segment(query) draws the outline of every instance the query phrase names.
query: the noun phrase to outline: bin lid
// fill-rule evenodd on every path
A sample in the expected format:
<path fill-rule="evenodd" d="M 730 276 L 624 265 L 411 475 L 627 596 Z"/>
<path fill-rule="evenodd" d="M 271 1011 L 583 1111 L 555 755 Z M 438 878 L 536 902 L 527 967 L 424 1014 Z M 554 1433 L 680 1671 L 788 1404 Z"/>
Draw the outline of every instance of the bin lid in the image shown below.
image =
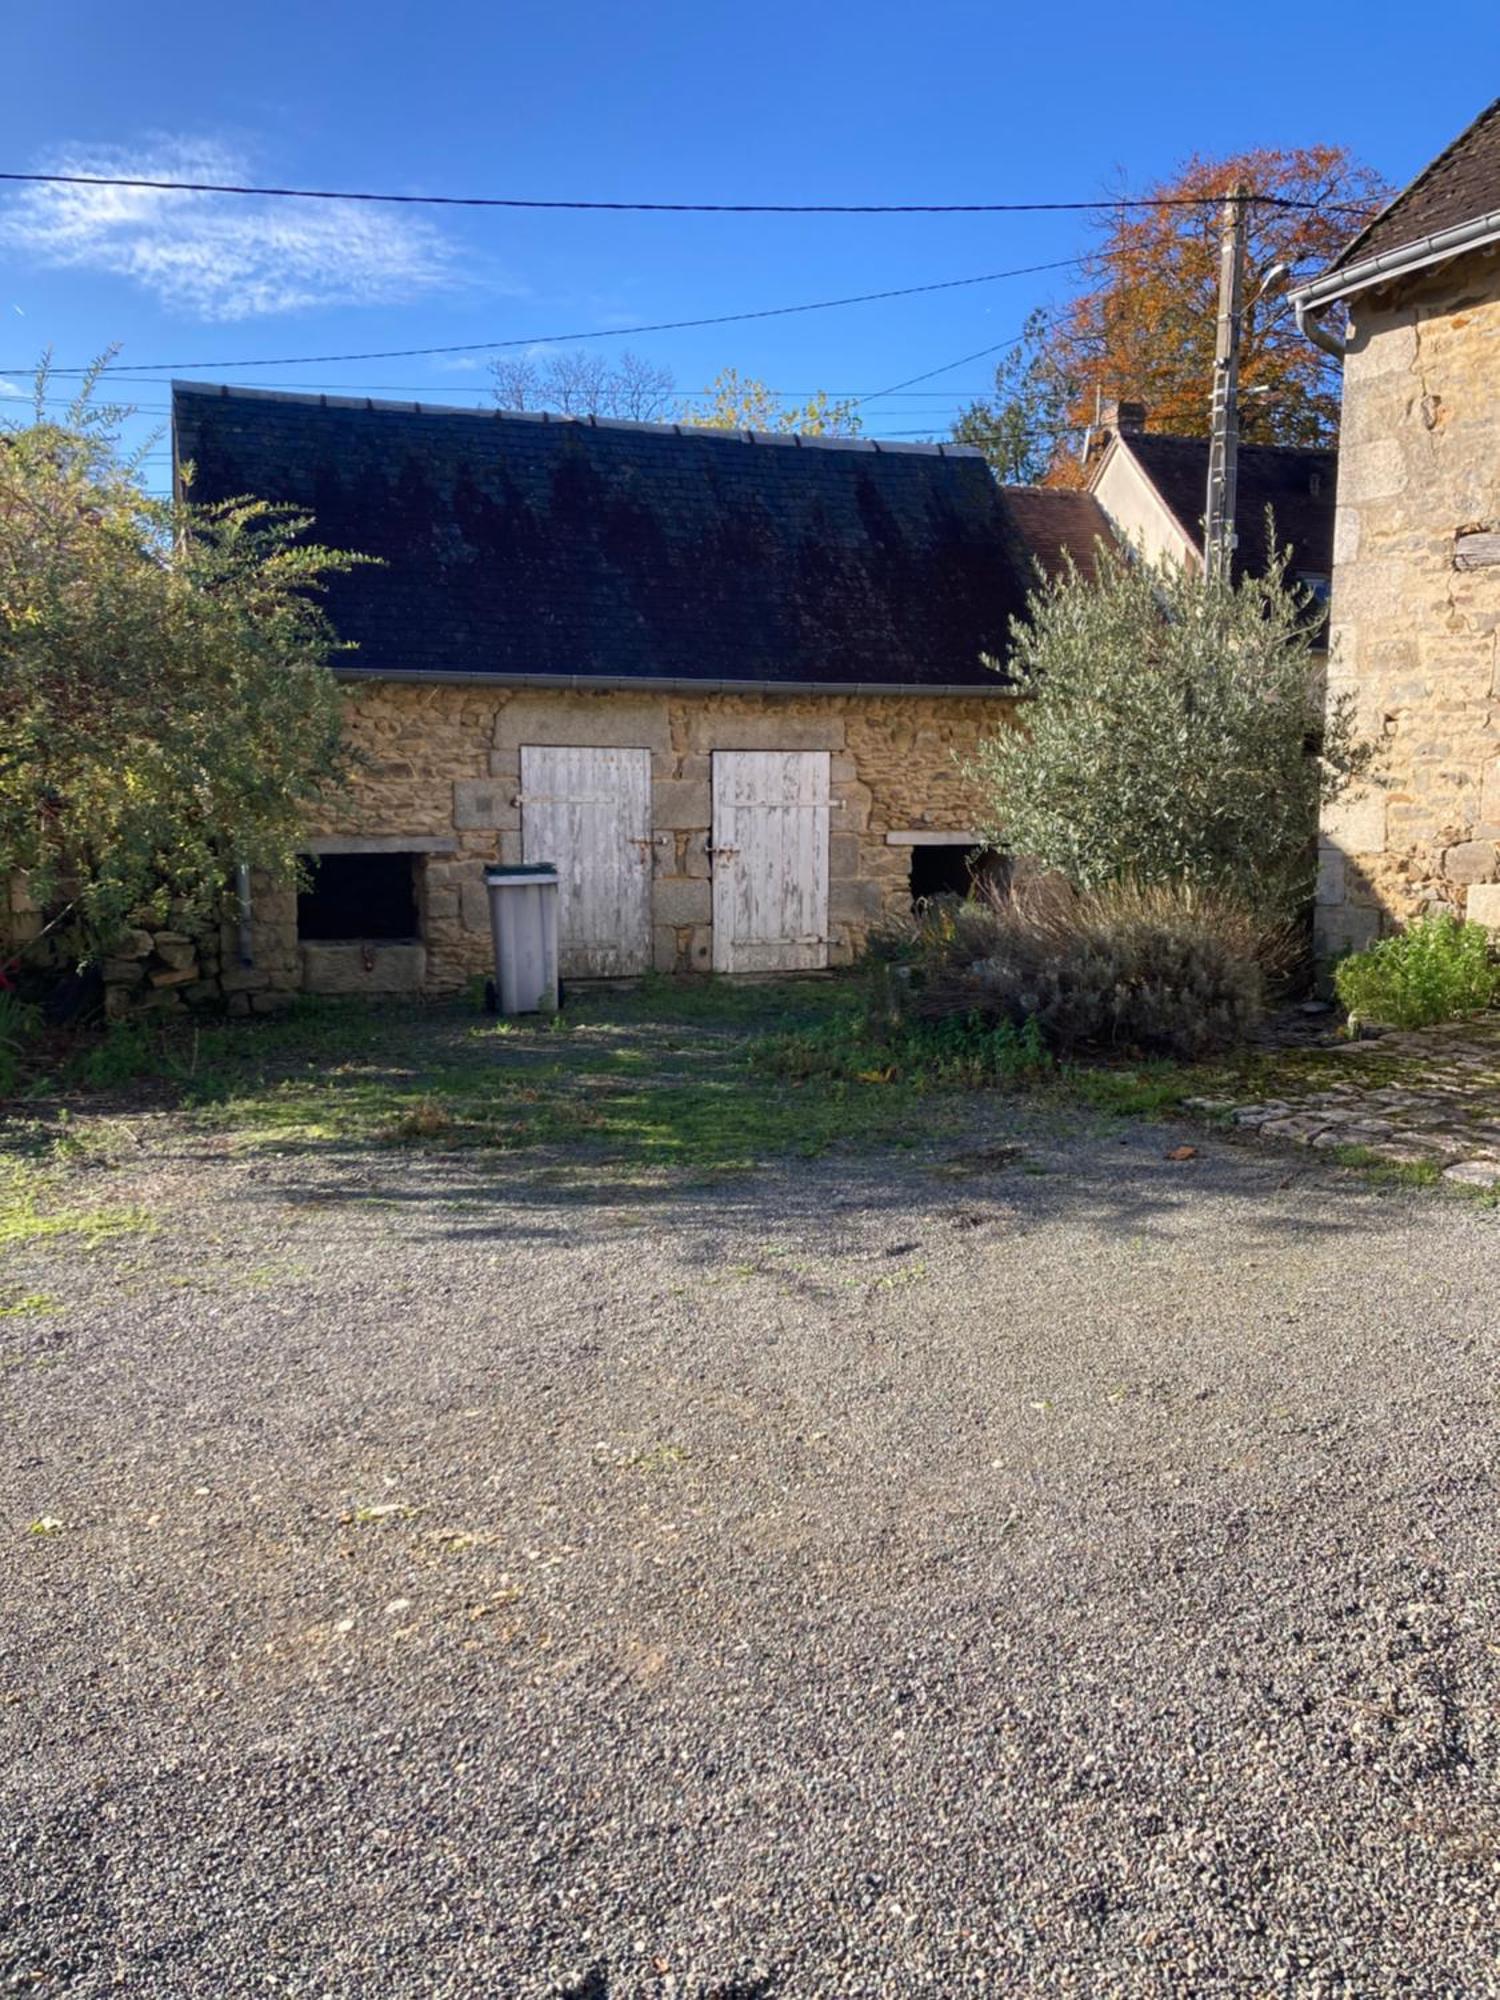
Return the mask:
<path fill-rule="evenodd" d="M 525 884 L 556 882 L 558 878 L 556 864 L 537 864 L 485 865 L 485 879 L 488 884 L 502 884 L 513 881 Z"/>

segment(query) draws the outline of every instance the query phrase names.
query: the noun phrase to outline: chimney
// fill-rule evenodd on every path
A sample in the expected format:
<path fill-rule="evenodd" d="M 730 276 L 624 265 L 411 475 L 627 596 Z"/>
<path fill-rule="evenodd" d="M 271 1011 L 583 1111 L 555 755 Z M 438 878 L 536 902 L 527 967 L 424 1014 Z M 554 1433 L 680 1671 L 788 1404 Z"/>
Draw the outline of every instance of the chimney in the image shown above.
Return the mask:
<path fill-rule="evenodd" d="M 1136 400 L 1108 399 L 1101 404 L 1098 422 L 1102 430 L 1116 432 L 1121 435 L 1137 435 L 1146 431 L 1147 411 L 1145 404 Z"/>

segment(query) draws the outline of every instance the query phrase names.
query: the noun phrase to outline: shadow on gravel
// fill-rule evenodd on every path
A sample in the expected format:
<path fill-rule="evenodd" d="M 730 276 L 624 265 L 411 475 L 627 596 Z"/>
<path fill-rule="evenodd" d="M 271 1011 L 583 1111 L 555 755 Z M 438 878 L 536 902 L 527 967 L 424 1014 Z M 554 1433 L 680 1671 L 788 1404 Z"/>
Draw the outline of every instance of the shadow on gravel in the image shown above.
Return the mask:
<path fill-rule="evenodd" d="M 698 1989 L 702 2000 L 770 2000 L 782 1990 L 778 1975 L 770 1973 L 747 1980 L 733 1979 L 726 1982 L 713 1982 Z M 611 1984 L 608 1961 L 593 1966 L 578 1980 L 561 1988 L 562 2000 L 615 2000 L 625 1990 Z M 640 1990 L 632 1984 L 631 1993 Z"/>
<path fill-rule="evenodd" d="M 1055 1126 L 986 1148 L 925 1153 L 886 1148 L 850 1157 L 771 1161 L 756 1169 L 701 1178 L 649 1179 L 573 1166 L 496 1161 L 491 1171 L 473 1171 L 472 1156 L 323 1155 L 319 1164 L 332 1178 L 284 1177 L 268 1163 L 244 1197 L 248 1201 L 425 1211 L 417 1219 L 420 1231 L 464 1243 L 566 1238 L 569 1212 L 592 1241 L 690 1221 L 695 1230 L 753 1222 L 773 1210 L 777 1222 L 823 1223 L 888 1214 L 902 1226 L 939 1224 L 960 1229 L 996 1224 L 1021 1234 L 1063 1221 L 1123 1239 L 1165 1238 L 1193 1225 L 1200 1196 L 1242 1200 L 1267 1238 L 1305 1240 L 1358 1233 L 1363 1211 L 1299 1198 L 1337 1177 L 1314 1162 L 1294 1162 L 1225 1143 L 1204 1142 L 1187 1161 L 1171 1159 L 1182 1129 L 1134 1125 L 1127 1134 L 1078 1131 L 1060 1137 Z M 697 1255 L 711 1263 L 716 1253 L 710 1240 Z M 1273 1199 L 1294 1187 L 1300 1191 L 1295 1202 Z"/>

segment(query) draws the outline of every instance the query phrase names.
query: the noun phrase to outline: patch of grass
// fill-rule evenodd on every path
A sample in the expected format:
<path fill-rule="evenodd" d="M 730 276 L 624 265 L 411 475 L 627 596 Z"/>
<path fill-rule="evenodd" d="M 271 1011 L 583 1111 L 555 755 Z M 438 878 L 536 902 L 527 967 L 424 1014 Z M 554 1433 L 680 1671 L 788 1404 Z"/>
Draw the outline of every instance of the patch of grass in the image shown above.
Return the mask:
<path fill-rule="evenodd" d="M 28 1294 L 0 1304 L 0 1318 L 12 1318 L 52 1312 L 56 1308 L 58 1301 L 49 1294 Z"/>
<path fill-rule="evenodd" d="M 101 1035 L 76 1049 L 63 1066 L 62 1079 L 65 1084 L 94 1089 L 113 1089 L 163 1074 L 170 1062 L 169 1052 L 160 1028 L 140 1019 L 111 1023 Z"/>
<path fill-rule="evenodd" d="M 572 1155 L 572 1165 L 617 1176 L 633 1168 L 713 1177 L 785 1155 L 811 1157 L 845 1145 L 912 1144 L 926 1135 L 934 1114 L 917 1112 L 914 1086 L 817 1077 L 795 1087 L 750 1068 L 747 1029 L 786 1017 L 781 987 L 753 987 L 754 1006 L 736 989 L 696 990 L 662 1022 L 651 1010 L 657 989 L 648 990 L 587 996 L 566 1037 L 539 1023 L 476 1024 L 467 1014 L 436 1009 L 347 1013 L 333 1037 L 317 1022 L 309 1036 L 290 1024 L 239 1037 L 233 1028 L 204 1035 L 199 1073 L 181 1093 L 203 1122 L 282 1148 L 390 1143 L 544 1156 Z M 849 990 L 829 982 L 799 1004 L 816 1015 L 849 1008 Z M 724 1031 L 705 1035 L 681 1018 L 695 1014 Z"/>
<path fill-rule="evenodd" d="M 1368 1146 L 1351 1143 L 1328 1149 L 1330 1155 L 1339 1165 L 1356 1170 L 1376 1181 L 1393 1186 L 1428 1188 L 1441 1184 L 1443 1177 L 1443 1163 L 1435 1160 L 1404 1162 L 1389 1159 Z"/>
<path fill-rule="evenodd" d="M 668 1444 L 657 1444 L 629 1452 L 621 1462 L 624 1468 L 642 1477 L 655 1477 L 674 1472 L 682 1467 L 687 1457 L 686 1451 L 680 1446 Z"/>
<path fill-rule="evenodd" d="M 708 976 L 669 976 L 652 972 L 629 988 L 589 991 L 570 998 L 563 1014 L 583 1026 L 605 1021 L 622 1025 L 649 1024 L 667 1029 L 675 1025 L 746 1030 L 764 1029 L 772 1023 L 806 1024 L 849 1007 L 854 996 L 848 979 L 742 979 L 730 981 Z"/>
<path fill-rule="evenodd" d="M 1112 1117 L 1153 1117 L 1167 1115 L 1181 1109 L 1184 1099 L 1201 1088 L 1197 1072 L 1167 1061 L 1124 1067 L 1069 1064 L 1059 1074 L 1059 1088 L 1069 1099 Z"/>
<path fill-rule="evenodd" d="M 751 1050 L 752 1065 L 766 1074 L 794 1079 L 831 1078 L 875 1085 L 903 1082 L 911 1085 L 969 1088 L 1034 1081 L 1053 1072 L 1054 1064 L 1033 1021 L 1017 1027 L 1007 1021 L 987 1021 L 976 1015 L 954 1016 L 935 1021 L 901 1021 L 868 1006 L 849 1007 L 821 1022 L 763 1038 Z"/>
<path fill-rule="evenodd" d="M 91 1248 L 102 1241 L 149 1228 L 152 1220 L 146 1210 L 136 1206 L 103 1207 L 85 1210 L 65 1208 L 51 1209 L 41 1205 L 52 1184 L 48 1176 L 16 1160 L 0 1171 L 0 1249 L 18 1248 L 39 1241 L 65 1236 L 78 1236 Z"/>

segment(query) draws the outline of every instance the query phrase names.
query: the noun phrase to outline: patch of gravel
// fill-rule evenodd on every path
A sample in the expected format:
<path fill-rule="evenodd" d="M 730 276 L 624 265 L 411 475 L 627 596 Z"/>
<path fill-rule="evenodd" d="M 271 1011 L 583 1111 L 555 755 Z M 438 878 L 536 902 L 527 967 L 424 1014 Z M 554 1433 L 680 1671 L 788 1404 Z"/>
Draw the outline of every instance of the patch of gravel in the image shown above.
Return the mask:
<path fill-rule="evenodd" d="M 1181 1131 L 1047 1128 L 1018 1118 L 964 1149 L 800 1165 L 698 1189 L 538 1184 L 504 1159 L 239 1155 L 153 1122 L 108 1197 L 154 1208 L 158 1232 L 81 1250 L 55 1241 L 14 1259 L 6 1284 L 60 1305 L 0 1321 L 6 1476 L 0 1535 L 0 1991 L 81 1996 L 664 1995 L 1470 1995 L 1495 1991 L 1500 1951 L 1500 1635 L 1496 1514 L 1499 1217 L 1456 1201 L 1388 1190 L 1215 1140 L 1172 1162 Z"/>

